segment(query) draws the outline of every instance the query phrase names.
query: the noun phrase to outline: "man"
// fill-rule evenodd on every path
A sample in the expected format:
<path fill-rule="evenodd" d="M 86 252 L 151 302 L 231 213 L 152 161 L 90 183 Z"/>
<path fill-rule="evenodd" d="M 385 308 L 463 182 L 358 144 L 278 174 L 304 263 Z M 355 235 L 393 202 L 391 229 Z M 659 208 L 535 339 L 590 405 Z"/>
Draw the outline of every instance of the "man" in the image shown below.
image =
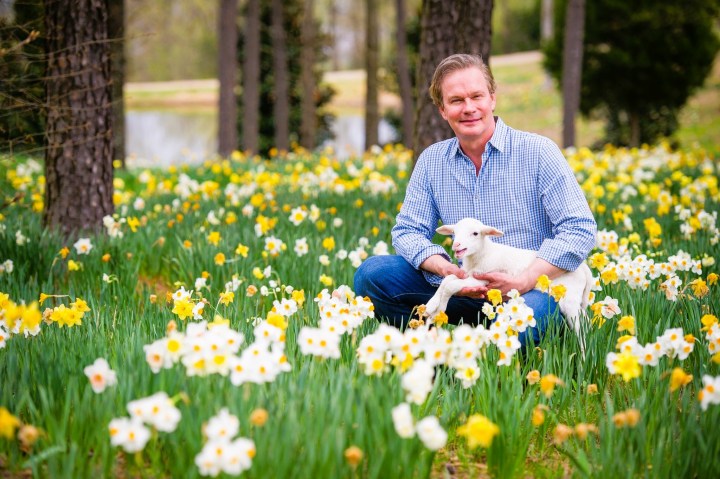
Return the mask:
<path fill-rule="evenodd" d="M 548 138 L 512 129 L 493 113 L 496 105 L 495 82 L 489 69 L 478 55 L 456 54 L 445 59 L 437 67 L 430 86 L 430 94 L 441 115 L 449 124 L 456 136 L 429 146 L 419 157 L 408 185 L 405 199 L 392 231 L 393 245 L 400 256 L 378 256 L 369 258 L 356 272 L 354 285 L 357 293 L 371 298 L 377 317 L 401 327 L 407 324 L 414 308 L 427 302 L 435 292 L 443 277 L 452 274 L 462 278 L 466 274 L 453 263 L 442 247 L 431 242 L 439 222 L 453 224 L 466 217 L 473 217 L 504 232 L 504 236 L 495 240 L 517 247 L 538 251 L 538 257 L 522 274 L 514 277 L 498 271 L 475 276 L 487 282 L 486 286 L 464 288 L 449 301 L 447 312 L 450 322 L 475 323 L 484 319 L 481 310 L 488 289 L 498 289 L 505 295 L 512 289 L 517 289 L 534 312 L 537 326 L 519 337 L 522 344 L 531 337 L 537 343 L 553 321 L 561 322 L 555 301 L 546 294 L 534 289 L 538 278 L 543 274 L 552 279 L 579 266 L 594 246 L 597 227 L 586 200 L 566 160 L 557 146 Z"/>

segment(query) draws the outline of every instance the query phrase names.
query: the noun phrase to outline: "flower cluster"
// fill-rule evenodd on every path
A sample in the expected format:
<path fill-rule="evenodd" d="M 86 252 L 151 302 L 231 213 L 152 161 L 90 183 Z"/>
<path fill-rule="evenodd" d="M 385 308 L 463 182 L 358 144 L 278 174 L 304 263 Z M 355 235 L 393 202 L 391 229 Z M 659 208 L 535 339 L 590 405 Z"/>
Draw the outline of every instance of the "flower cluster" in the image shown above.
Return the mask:
<path fill-rule="evenodd" d="M 368 318 L 374 317 L 373 306 L 368 299 L 356 296 L 354 292 L 346 285 L 342 285 L 330 293 L 327 289 L 323 289 L 314 300 L 317 304 L 320 318 L 318 327 L 305 326 L 300 330 L 297 341 L 300 350 L 303 355 L 310 355 L 325 358 L 340 359 L 340 339 L 342 335 L 351 333 Z"/>
<path fill-rule="evenodd" d="M 609 352 L 606 357 L 606 366 L 611 374 L 620 374 L 626 382 L 641 375 L 641 366 L 657 366 L 661 357 L 677 358 L 682 361 L 687 358 L 694 348 L 695 340 L 691 335 L 685 335 L 682 328 L 669 328 L 653 342 L 643 345 L 639 343 L 635 336 L 622 336 L 618 342 L 618 348 L 621 352 Z"/>
<path fill-rule="evenodd" d="M 71 327 L 82 324 L 82 318 L 90 309 L 85 301 L 79 298 L 69 304 L 69 308 L 62 304 L 54 308 L 47 308 L 41 313 L 39 307 L 51 295 L 41 294 L 40 301 L 34 301 L 28 305 L 24 303 L 18 304 L 11 300 L 8 294 L 0 292 L 0 349 L 4 348 L 7 341 L 14 335 L 22 334 L 26 337 L 31 336 L 36 336 L 40 333 L 42 323 L 51 324 L 55 323 L 60 327 Z M 66 297 L 63 295 L 54 295 L 51 297 Z"/>
<path fill-rule="evenodd" d="M 706 339 L 708 342 L 708 350 L 712 356 L 713 361 L 720 364 L 720 325 L 716 316 L 711 314 L 706 314 L 700 319 L 703 326 L 702 330 L 706 332 Z"/>
<path fill-rule="evenodd" d="M 224 408 L 215 416 L 211 417 L 203 427 L 203 431 L 206 441 L 201 451 L 195 457 L 195 463 L 201 475 L 215 477 L 222 473 L 233 475 L 238 475 L 252 466 L 252 460 L 256 454 L 255 445 L 252 440 L 241 437 L 234 437 L 238 434 L 240 424 L 238 418 Z"/>
<path fill-rule="evenodd" d="M 425 417 L 416 423 L 412 414 L 409 403 L 401 403 L 392 409 L 392 418 L 395 429 L 397 433 L 400 437 L 408 439 L 414 437 L 416 434 L 423 444 L 430 450 L 435 451 L 445 446 L 448 436 L 447 432 L 442 428 L 437 417 L 432 415 Z"/>
<path fill-rule="evenodd" d="M 163 391 L 156 394 L 129 402 L 126 407 L 131 417 L 114 418 L 110 422 L 108 427 L 112 446 L 121 447 L 127 452 L 132 453 L 143 450 L 152 435 L 148 425 L 161 432 L 174 432 L 181 418 L 181 412 L 174 406 L 174 401 Z"/>

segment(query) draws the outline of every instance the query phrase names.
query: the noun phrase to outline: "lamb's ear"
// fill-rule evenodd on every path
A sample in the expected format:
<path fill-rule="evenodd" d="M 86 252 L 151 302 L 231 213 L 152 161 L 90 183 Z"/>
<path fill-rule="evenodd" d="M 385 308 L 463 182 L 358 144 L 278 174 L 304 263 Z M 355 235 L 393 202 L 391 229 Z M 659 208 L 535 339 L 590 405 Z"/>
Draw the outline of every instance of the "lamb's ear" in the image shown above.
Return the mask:
<path fill-rule="evenodd" d="M 501 231 L 495 228 L 488 226 L 483 226 L 481 230 L 481 231 L 484 235 L 491 236 L 495 236 L 500 237 L 504 235 L 505 234 Z"/>
<path fill-rule="evenodd" d="M 436 232 L 440 234 L 449 236 L 450 235 L 454 234 L 455 225 L 442 225 L 436 229 Z"/>

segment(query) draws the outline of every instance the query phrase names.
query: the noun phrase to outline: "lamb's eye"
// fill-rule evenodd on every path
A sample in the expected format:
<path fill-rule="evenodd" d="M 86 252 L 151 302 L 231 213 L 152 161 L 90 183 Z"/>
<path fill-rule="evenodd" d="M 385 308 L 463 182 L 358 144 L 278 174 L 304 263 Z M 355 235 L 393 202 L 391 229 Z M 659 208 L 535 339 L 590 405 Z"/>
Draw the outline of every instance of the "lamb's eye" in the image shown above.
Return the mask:
<path fill-rule="evenodd" d="M 479 234 L 479 232 L 474 232 L 473 234 L 474 236 L 478 236 Z"/>

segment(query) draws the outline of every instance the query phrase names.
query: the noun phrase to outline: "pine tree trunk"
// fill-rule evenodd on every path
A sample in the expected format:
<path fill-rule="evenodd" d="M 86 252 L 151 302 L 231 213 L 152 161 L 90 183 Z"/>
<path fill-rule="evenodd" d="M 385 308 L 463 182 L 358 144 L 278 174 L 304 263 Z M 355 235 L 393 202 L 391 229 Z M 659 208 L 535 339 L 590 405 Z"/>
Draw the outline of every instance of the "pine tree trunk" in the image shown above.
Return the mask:
<path fill-rule="evenodd" d="M 112 79 L 113 127 L 113 159 L 119 160 L 124 168 L 126 159 L 125 136 L 125 116 L 124 99 L 125 67 L 125 15 L 124 0 L 108 0 L 108 36 L 110 40 L 111 70 Z"/>
<path fill-rule="evenodd" d="M 315 91 L 316 89 L 314 71 L 315 61 L 315 31 L 314 0 L 305 0 L 304 4 L 302 25 L 301 76 L 300 84 L 302 89 L 301 106 L 300 145 L 304 148 L 311 150 L 315 148 L 316 134 Z"/>
<path fill-rule="evenodd" d="M 47 113 L 45 169 L 46 181 L 45 207 L 43 221 L 46 228 L 57 229 L 68 236 L 90 231 L 99 231 L 102 227 L 102 218 L 113 212 L 113 195 L 111 70 L 107 23 L 107 6 L 105 0 L 48 0 L 44 3 L 47 40 L 47 73 L 46 87 Z"/>
<path fill-rule="evenodd" d="M 247 0 L 247 15 L 245 21 L 245 41 L 244 46 L 245 50 L 243 70 L 243 122 L 242 126 L 244 150 L 252 154 L 257 153 L 259 148 L 259 110 L 260 88 L 260 0 Z"/>
<path fill-rule="evenodd" d="M 433 143 L 452 137 L 454 133 L 442 118 L 430 98 L 428 90 L 435 68 L 440 61 L 453 53 L 468 53 L 481 55 L 489 63 L 491 40 L 491 21 L 493 4 L 493 0 L 423 0 L 421 24 L 420 59 L 420 66 L 418 70 L 418 101 L 416 113 L 414 146 L 416 156 Z"/>
<path fill-rule="evenodd" d="M 365 149 L 378 144 L 379 140 L 378 136 L 379 118 L 378 91 L 378 77 L 377 79 L 379 56 L 379 41 L 377 0 L 366 0 L 366 90 L 365 113 Z"/>
<path fill-rule="evenodd" d="M 219 96 L 218 131 L 218 154 L 226 158 L 237 146 L 237 131 L 236 127 L 237 115 L 237 100 L 234 93 L 237 80 L 237 14 L 238 0 L 221 0 L 218 15 L 219 46 L 218 53 Z"/>
<path fill-rule="evenodd" d="M 563 92 L 563 147 L 573 146 L 576 141 L 575 118 L 579 108 L 582 73 L 583 45 L 585 9 L 585 0 L 569 0 L 567 7 L 563 56 L 562 88 Z"/>
<path fill-rule="evenodd" d="M 397 73 L 400 95 L 402 102 L 402 133 L 405 146 L 411 150 L 413 147 L 413 134 L 414 106 L 413 95 L 408 56 L 406 30 L 406 9 L 405 0 L 396 0 L 396 19 L 397 23 L 396 27 L 397 49 Z"/>
<path fill-rule="evenodd" d="M 283 0 L 272 0 L 272 35 L 275 101 L 273 107 L 275 125 L 274 146 L 280 151 L 289 151 L 289 80 L 286 39 L 284 21 Z"/>

